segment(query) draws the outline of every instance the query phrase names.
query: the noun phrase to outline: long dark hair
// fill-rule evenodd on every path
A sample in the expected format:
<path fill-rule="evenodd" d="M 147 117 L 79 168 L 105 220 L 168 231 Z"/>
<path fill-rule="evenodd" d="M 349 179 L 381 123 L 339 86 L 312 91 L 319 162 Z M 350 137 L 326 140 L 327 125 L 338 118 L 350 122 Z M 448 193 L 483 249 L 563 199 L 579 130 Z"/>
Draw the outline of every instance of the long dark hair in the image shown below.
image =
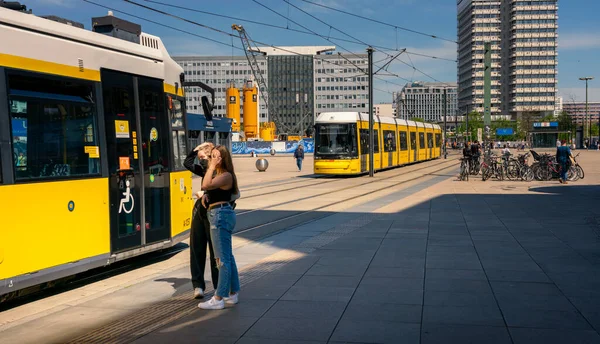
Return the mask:
<path fill-rule="evenodd" d="M 237 178 L 235 174 L 231 155 L 229 151 L 226 146 L 220 145 L 214 148 L 220 152 L 221 158 L 221 162 L 219 168 L 228 172 L 232 175 L 232 192 L 235 194 L 239 193 Z"/>

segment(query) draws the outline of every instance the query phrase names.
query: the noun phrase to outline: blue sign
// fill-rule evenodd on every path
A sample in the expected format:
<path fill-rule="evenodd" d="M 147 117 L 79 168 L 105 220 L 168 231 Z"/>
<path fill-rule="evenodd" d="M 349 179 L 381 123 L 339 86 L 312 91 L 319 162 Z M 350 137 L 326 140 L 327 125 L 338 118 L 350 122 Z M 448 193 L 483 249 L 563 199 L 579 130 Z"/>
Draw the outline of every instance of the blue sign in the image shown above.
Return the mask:
<path fill-rule="evenodd" d="M 532 124 L 534 128 L 557 128 L 558 126 L 558 122 L 536 122 Z"/>
<path fill-rule="evenodd" d="M 497 128 L 496 131 L 496 135 L 499 136 L 509 136 L 514 134 L 514 129 L 512 128 Z"/>
<path fill-rule="evenodd" d="M 12 130 L 13 136 L 27 136 L 27 120 L 25 119 L 12 119 L 11 122 L 12 126 Z"/>

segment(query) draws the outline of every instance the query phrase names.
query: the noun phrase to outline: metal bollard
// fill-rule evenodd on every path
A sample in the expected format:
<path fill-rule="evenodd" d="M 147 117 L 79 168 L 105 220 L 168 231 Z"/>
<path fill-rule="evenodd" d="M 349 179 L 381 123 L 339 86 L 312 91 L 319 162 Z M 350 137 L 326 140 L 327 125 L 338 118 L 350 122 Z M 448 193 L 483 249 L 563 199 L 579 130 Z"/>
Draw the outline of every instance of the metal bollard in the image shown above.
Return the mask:
<path fill-rule="evenodd" d="M 270 152 L 270 153 L 273 157 L 276 153 L 275 149 L 271 149 Z"/>
<path fill-rule="evenodd" d="M 266 159 L 262 158 L 261 158 L 256 161 L 256 165 L 255 165 L 259 172 L 264 172 L 267 170 L 268 166 L 268 162 Z"/>

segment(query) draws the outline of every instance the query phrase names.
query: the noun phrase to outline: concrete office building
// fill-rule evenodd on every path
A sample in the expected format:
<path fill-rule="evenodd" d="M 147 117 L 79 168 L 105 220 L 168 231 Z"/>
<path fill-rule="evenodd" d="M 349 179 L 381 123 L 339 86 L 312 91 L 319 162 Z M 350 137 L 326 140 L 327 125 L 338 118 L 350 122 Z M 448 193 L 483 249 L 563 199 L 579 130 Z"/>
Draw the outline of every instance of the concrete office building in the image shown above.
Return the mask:
<path fill-rule="evenodd" d="M 278 133 L 301 134 L 313 126 L 315 117 L 324 112 L 358 111 L 368 112 L 368 78 L 360 69 L 367 70 L 367 54 L 332 54 L 336 46 L 300 46 L 298 47 L 258 47 L 263 54 L 258 58 L 269 89 L 268 96 L 271 108 L 277 116 L 278 125 L 277 129 Z M 245 80 L 253 76 L 245 56 L 224 57 L 198 56 L 173 57 L 184 69 L 187 81 L 201 81 L 215 89 L 215 103 L 214 116 L 225 116 L 225 92 L 232 80 L 236 86 L 241 89 Z M 201 96 L 210 94 L 197 87 L 187 89 L 187 106 L 189 112 L 202 113 Z M 261 101 L 260 122 L 271 121 L 266 105 Z"/>
<path fill-rule="evenodd" d="M 457 114 L 458 103 L 457 90 L 458 87 L 456 83 L 413 82 L 406 84 L 397 96 L 396 104 L 398 109 L 398 117 L 402 119 L 419 118 L 429 122 L 443 122 L 444 118 L 444 89 L 446 89 L 447 113 L 447 122 L 454 121 Z"/>
<path fill-rule="evenodd" d="M 458 0 L 458 53 L 459 113 L 463 114 L 474 110 L 483 113 L 483 72 L 484 42 L 490 42 L 492 50 L 492 116 L 517 119 L 523 112 L 534 112 L 542 116 L 553 114 L 556 108 L 557 63 L 557 0 Z"/>
<path fill-rule="evenodd" d="M 588 107 L 586 112 L 586 102 L 564 102 L 563 105 L 563 111 L 572 116 L 573 122 L 579 125 L 583 125 L 585 123 L 589 123 L 591 117 L 592 125 L 597 125 L 599 119 L 600 113 L 600 102 L 588 102 Z"/>
<path fill-rule="evenodd" d="M 200 81 L 215 89 L 215 101 L 213 115 L 217 117 L 224 117 L 226 113 L 226 90 L 232 81 L 241 91 L 246 80 L 253 77 L 251 69 L 245 56 L 181 56 L 172 58 L 184 68 L 185 78 L 186 81 Z M 210 100 L 210 94 L 204 90 L 198 87 L 186 88 L 186 98 L 187 111 L 191 113 L 203 113 L 201 102 L 201 96 L 208 96 Z M 261 100 L 260 117 L 261 121 L 267 121 L 268 110 Z M 268 71 L 265 57 L 259 57 L 259 61 L 261 69 L 265 73 L 265 77 L 268 77 Z"/>
<path fill-rule="evenodd" d="M 389 103 L 382 103 L 378 104 L 373 105 L 373 111 L 374 115 L 382 116 L 387 117 L 397 117 L 397 113 L 396 111 L 395 104 Z"/>

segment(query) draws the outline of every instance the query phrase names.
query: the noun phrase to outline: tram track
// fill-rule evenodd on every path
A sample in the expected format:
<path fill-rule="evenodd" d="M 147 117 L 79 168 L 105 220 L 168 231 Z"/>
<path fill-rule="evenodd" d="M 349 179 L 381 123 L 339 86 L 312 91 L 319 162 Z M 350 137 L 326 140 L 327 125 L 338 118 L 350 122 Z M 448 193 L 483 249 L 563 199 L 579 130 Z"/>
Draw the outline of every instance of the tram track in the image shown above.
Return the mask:
<path fill-rule="evenodd" d="M 291 214 L 276 218 L 270 221 L 246 228 L 241 228 L 234 232 L 234 235 L 253 240 L 260 240 L 279 233 L 331 215 L 330 213 L 325 212 L 319 216 L 313 216 L 304 221 L 296 221 L 292 224 L 288 223 L 292 220 L 305 216 L 313 214 L 318 211 L 369 195 L 375 193 L 380 192 L 430 176 L 437 176 L 439 172 L 455 167 L 459 164 L 454 161 L 446 161 L 442 163 L 426 167 L 431 168 L 442 165 L 447 165 L 434 170 L 408 179 L 403 180 L 374 189 L 368 190 L 359 194 L 355 195 L 350 198 L 346 198 L 315 207 L 311 209 L 302 211 L 296 211 Z M 345 191 L 349 189 L 367 185 L 376 182 L 383 182 L 391 178 L 399 176 L 395 175 L 382 180 L 372 181 L 358 185 L 354 185 L 331 191 L 269 206 L 262 208 L 265 210 L 283 205 L 290 204 L 317 197 Z M 269 230 L 273 225 L 277 228 Z M 248 214 L 254 211 L 241 213 Z"/>
<path fill-rule="evenodd" d="M 47 283 L 47 287 L 15 297 L 0 304 L 0 311 L 9 309 L 65 292 L 99 281 L 154 264 L 178 254 L 188 249 L 188 245 L 178 244 L 173 247 L 115 263 L 104 267 L 92 270 L 60 280 Z M 250 224 L 247 228 L 242 227 L 233 233 L 235 236 L 254 241 L 260 240 L 331 215 L 330 211 L 320 213 L 318 211 L 375 193 L 380 192 L 430 176 L 435 176 L 440 172 L 457 166 L 456 159 L 450 159 L 428 166 L 421 169 L 431 169 L 443 165 L 447 165 L 429 172 L 407 179 L 362 192 L 349 198 L 345 198 L 306 210 L 298 211 L 266 221 L 259 219 L 262 223 L 255 225 Z M 419 169 L 412 169 L 408 172 L 403 168 L 400 172 L 375 180 L 368 180 L 364 183 L 350 185 L 340 188 L 288 201 L 281 202 L 260 208 L 238 213 L 238 216 L 264 211 L 281 206 L 300 202 L 323 196 L 346 191 L 354 188 L 361 187 L 375 183 L 383 183 L 407 173 L 418 173 Z M 262 195 L 288 191 L 294 187 L 261 194 Z M 339 181 L 350 180 L 346 178 L 330 180 L 326 183 Z M 239 248 L 248 244 L 248 241 L 244 240 L 244 244 L 237 245 L 233 248 Z M 305 187 L 320 185 L 324 183 L 316 183 Z M 238 223 L 242 222 L 238 218 Z M 260 195 L 252 195 L 256 197 Z"/>
<path fill-rule="evenodd" d="M 403 168 L 408 167 L 417 166 L 419 165 L 411 165 L 400 168 L 399 172 L 392 175 L 376 179 L 370 179 L 364 183 L 356 185 L 349 185 L 339 189 L 315 194 L 305 197 L 288 201 L 278 203 L 255 209 L 237 212 L 236 215 L 240 216 L 254 212 L 259 211 L 267 210 L 271 208 L 280 206 L 304 200 L 334 193 L 348 190 L 353 188 L 360 187 L 374 183 L 383 182 L 396 178 L 407 173 L 415 172 L 419 170 L 418 168 L 407 171 Z M 296 189 L 296 187 L 290 188 L 263 193 L 244 197 L 244 199 L 268 195 L 275 193 L 288 191 Z M 351 179 L 341 179 L 337 179 L 325 182 L 306 185 L 306 187 L 310 187 L 333 182 L 343 182 Z M 439 163 L 424 167 L 419 166 L 423 168 L 430 168 L 447 163 L 450 160 L 444 160 Z"/>

